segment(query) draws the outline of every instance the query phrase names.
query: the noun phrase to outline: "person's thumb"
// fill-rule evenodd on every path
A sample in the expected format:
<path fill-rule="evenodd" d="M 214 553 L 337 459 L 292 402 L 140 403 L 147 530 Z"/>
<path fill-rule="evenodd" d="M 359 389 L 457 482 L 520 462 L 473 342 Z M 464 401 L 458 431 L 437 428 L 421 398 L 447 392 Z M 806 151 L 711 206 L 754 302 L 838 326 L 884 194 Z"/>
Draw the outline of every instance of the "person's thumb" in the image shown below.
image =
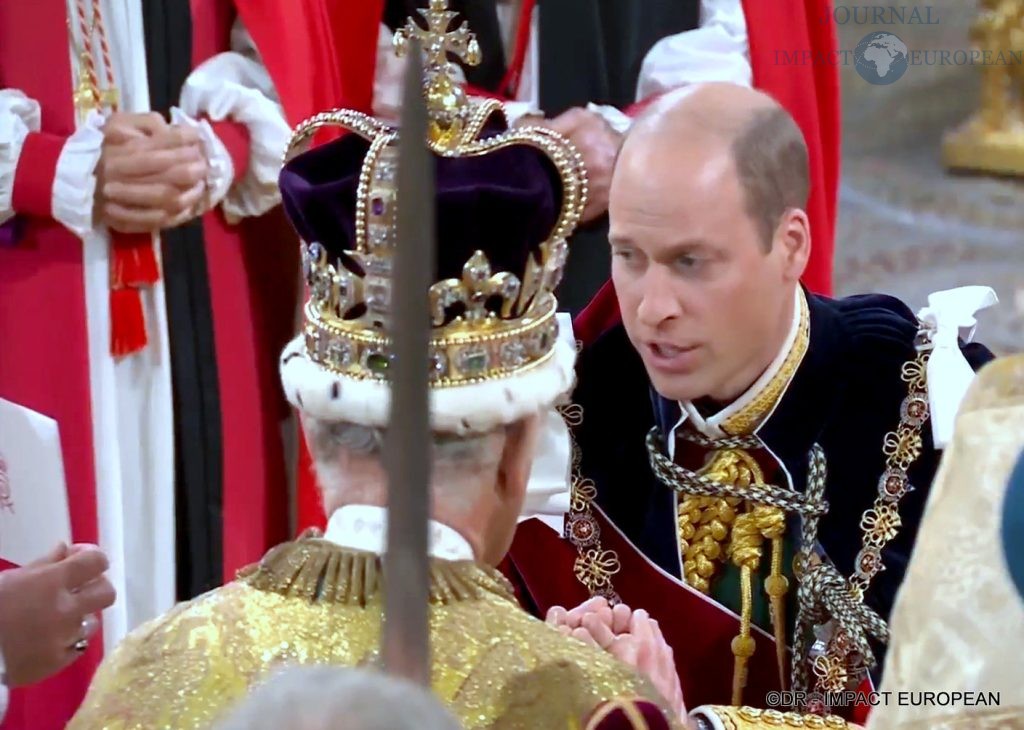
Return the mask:
<path fill-rule="evenodd" d="M 62 540 L 49 552 L 40 558 L 30 563 L 25 567 L 38 567 L 57 563 L 64 559 L 68 554 L 68 547 Z"/>

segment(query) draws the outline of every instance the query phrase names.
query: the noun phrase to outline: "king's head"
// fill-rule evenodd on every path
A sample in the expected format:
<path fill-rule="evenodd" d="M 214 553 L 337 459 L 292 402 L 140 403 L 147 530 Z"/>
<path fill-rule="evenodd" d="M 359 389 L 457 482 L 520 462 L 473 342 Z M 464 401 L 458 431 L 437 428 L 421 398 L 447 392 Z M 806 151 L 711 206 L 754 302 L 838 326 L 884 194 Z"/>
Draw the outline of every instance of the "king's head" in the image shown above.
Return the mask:
<path fill-rule="evenodd" d="M 484 431 L 517 420 L 550 404 L 571 387 L 575 350 L 571 337 L 559 337 L 555 293 L 567 256 L 567 243 L 586 202 L 586 178 L 581 157 L 567 140 L 544 127 L 509 127 L 502 103 L 467 95 L 458 80 L 448 54 L 473 64 L 480 52 L 466 25 L 449 32 L 455 13 L 447 10 L 445 0 L 431 0 L 424 28 L 411 21 L 395 35 L 396 53 L 404 53 L 410 37 L 417 37 L 425 56 L 424 90 L 429 118 L 427 143 L 434 154 L 436 205 L 436 270 L 423 313 L 431 322 L 432 419 L 435 430 L 458 433 Z M 388 422 L 388 369 L 392 361 L 389 314 L 396 213 L 402 202 L 396 194 L 399 129 L 354 110 L 335 110 L 318 115 L 296 128 L 280 181 L 285 209 L 303 241 L 307 296 L 304 331 L 285 350 L 281 362 L 283 384 L 291 403 L 315 417 L 381 427 Z M 348 134 L 311 150 L 302 150 L 318 129 L 339 126 Z"/>

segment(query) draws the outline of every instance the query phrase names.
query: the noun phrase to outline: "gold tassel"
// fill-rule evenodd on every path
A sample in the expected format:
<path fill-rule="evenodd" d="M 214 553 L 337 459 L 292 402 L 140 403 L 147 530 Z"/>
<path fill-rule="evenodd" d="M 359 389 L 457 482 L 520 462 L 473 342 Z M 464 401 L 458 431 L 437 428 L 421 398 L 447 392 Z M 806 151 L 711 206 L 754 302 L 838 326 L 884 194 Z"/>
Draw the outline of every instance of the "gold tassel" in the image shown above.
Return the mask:
<path fill-rule="evenodd" d="M 754 653 L 755 644 L 749 632 L 752 616 L 752 574 L 760 564 L 764 539 L 771 539 L 773 544 L 772 575 L 781 577 L 782 561 L 781 542 L 785 529 L 785 514 L 780 508 L 757 503 L 747 512 L 737 517 L 734 524 L 729 549 L 729 557 L 741 570 L 741 633 L 731 642 L 734 656 L 733 703 L 739 705 L 742 701 L 742 693 L 746 684 L 749 658 Z M 782 624 L 783 653 L 785 649 L 785 628 Z M 772 589 L 778 589 L 778 581 L 771 581 Z M 775 623 L 776 637 L 779 636 L 779 625 Z"/>
<path fill-rule="evenodd" d="M 756 648 L 755 643 L 750 634 L 750 630 L 752 611 L 752 602 L 751 569 L 745 565 L 741 567 L 741 589 L 742 603 L 740 632 L 732 641 L 731 646 L 734 657 L 734 669 L 732 691 L 732 704 L 738 706 L 742 704 L 743 691 L 747 683 L 748 663 Z"/>
<path fill-rule="evenodd" d="M 729 558 L 741 569 L 741 594 L 740 633 L 732 640 L 732 651 L 734 655 L 734 667 L 732 701 L 734 705 L 742 705 L 742 695 L 747 681 L 748 661 L 755 651 L 756 646 L 750 634 L 750 627 L 752 619 L 752 575 L 759 565 L 762 553 L 763 536 L 758 526 L 758 509 L 756 505 L 753 509 L 738 516 L 734 523 L 729 550 Z"/>
<path fill-rule="evenodd" d="M 783 556 L 783 542 L 781 537 L 772 537 L 772 548 L 771 573 L 765 582 L 765 590 L 769 597 L 776 644 L 776 653 L 778 666 L 780 685 L 783 690 L 787 690 L 786 653 L 786 631 L 785 598 L 788 588 L 788 579 L 782 574 Z"/>

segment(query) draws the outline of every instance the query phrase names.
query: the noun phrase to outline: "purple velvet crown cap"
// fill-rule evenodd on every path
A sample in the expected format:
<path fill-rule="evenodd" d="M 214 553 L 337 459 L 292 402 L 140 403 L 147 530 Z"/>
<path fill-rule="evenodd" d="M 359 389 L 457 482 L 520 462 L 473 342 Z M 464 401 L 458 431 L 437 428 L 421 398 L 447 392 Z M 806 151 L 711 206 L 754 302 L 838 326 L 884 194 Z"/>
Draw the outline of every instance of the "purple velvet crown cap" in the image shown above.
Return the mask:
<path fill-rule="evenodd" d="M 493 272 L 511 272 L 522 279 L 528 258 L 550 236 L 556 224 L 562 203 L 560 175 L 552 162 L 540 149 L 517 143 L 479 156 L 435 157 L 436 184 L 437 280 L 462 277 L 462 267 L 477 249 L 486 253 Z M 308 243 L 316 242 L 325 248 L 329 261 L 336 261 L 355 246 L 356 195 L 361 167 L 371 143 L 356 134 L 351 133 L 296 156 L 283 167 L 279 180 L 285 210 L 298 234 Z M 504 123 L 499 127 L 491 123 L 485 137 L 502 132 Z"/>

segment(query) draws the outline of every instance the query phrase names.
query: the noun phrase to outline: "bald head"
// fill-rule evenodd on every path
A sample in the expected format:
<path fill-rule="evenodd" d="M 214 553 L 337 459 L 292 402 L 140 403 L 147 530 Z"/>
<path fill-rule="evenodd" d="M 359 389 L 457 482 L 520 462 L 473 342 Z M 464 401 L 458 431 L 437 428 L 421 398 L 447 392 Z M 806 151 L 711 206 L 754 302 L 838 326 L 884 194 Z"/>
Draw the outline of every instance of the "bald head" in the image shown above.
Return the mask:
<path fill-rule="evenodd" d="M 685 154 L 694 149 L 704 150 L 711 156 L 724 147 L 728 149 L 742 190 L 747 212 L 756 224 L 766 246 L 770 247 L 777 223 L 786 209 L 806 207 L 809 190 L 808 151 L 802 132 L 788 112 L 769 95 L 751 88 L 727 83 L 709 83 L 688 87 L 664 96 L 644 112 L 632 126 L 620 153 L 620 161 L 628 164 L 630 156 L 641 157 Z"/>

